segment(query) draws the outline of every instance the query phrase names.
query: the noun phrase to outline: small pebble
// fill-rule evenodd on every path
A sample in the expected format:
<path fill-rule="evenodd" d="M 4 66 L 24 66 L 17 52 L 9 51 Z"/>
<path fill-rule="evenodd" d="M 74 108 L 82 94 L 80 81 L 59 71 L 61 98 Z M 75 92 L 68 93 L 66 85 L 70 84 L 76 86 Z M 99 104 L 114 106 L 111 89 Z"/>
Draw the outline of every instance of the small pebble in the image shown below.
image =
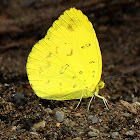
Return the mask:
<path fill-rule="evenodd" d="M 79 137 L 75 137 L 77 138 L 73 138 L 73 140 L 81 140 L 81 138 Z"/>
<path fill-rule="evenodd" d="M 11 131 L 16 131 L 17 127 L 18 126 L 12 126 L 11 129 Z"/>
<path fill-rule="evenodd" d="M 89 126 L 90 129 L 94 131 L 96 129 L 92 126 Z"/>
<path fill-rule="evenodd" d="M 56 126 L 59 127 L 60 127 L 60 123 L 56 123 Z"/>
<path fill-rule="evenodd" d="M 17 107 L 20 106 L 25 105 L 27 103 L 27 99 L 24 95 L 23 93 L 15 93 L 17 94 L 13 94 L 9 99 L 9 101 L 10 101 L 16 105 Z"/>
<path fill-rule="evenodd" d="M 69 107 L 72 111 L 73 107 L 73 106 L 69 106 Z"/>
<path fill-rule="evenodd" d="M 47 113 L 52 114 L 54 112 L 49 108 L 47 108 L 46 111 Z"/>
<path fill-rule="evenodd" d="M 62 122 L 64 119 L 64 112 L 60 111 L 56 111 L 56 119 L 58 122 Z"/>
<path fill-rule="evenodd" d="M 52 134 L 53 140 L 58 139 L 57 136 L 58 138 L 58 133 L 57 132 L 53 132 Z"/>
<path fill-rule="evenodd" d="M 128 136 L 133 136 L 134 134 L 135 133 L 131 130 L 129 131 L 127 131 L 126 134 Z"/>
<path fill-rule="evenodd" d="M 38 135 L 38 133 L 36 132 L 30 132 L 30 134 L 34 135 Z"/>
<path fill-rule="evenodd" d="M 75 116 L 79 117 L 83 116 L 79 113 L 76 113 Z"/>
<path fill-rule="evenodd" d="M 40 123 L 35 123 L 33 126 L 33 128 L 38 129 L 41 127 L 44 128 L 46 123 L 46 121 L 42 120 L 44 121 L 38 122 Z"/>
<path fill-rule="evenodd" d="M 71 121 L 70 124 L 71 127 L 73 127 L 77 124 L 73 121 Z"/>
<path fill-rule="evenodd" d="M 34 135 L 38 135 L 38 133 L 37 133 L 35 128 L 33 127 L 31 127 L 29 133 L 30 131 L 30 134 Z"/>
<path fill-rule="evenodd" d="M 99 120 L 95 115 L 94 118 L 91 114 L 88 118 L 91 120 L 92 120 L 93 123 L 95 123 L 99 122 Z"/>
<path fill-rule="evenodd" d="M 123 116 L 127 118 L 131 116 L 130 115 L 129 113 L 123 113 Z"/>
<path fill-rule="evenodd" d="M 102 119 L 99 119 L 99 122 L 102 122 Z"/>
<path fill-rule="evenodd" d="M 76 124 L 74 121 L 70 120 L 67 118 L 64 122 L 65 125 L 68 126 L 74 127 Z"/>
<path fill-rule="evenodd" d="M 119 136 L 119 132 L 112 132 L 111 137 L 115 139 L 116 138 Z"/>
<path fill-rule="evenodd" d="M 98 136 L 99 134 L 99 130 L 94 128 L 93 126 L 89 126 L 89 128 L 93 131 L 89 131 L 88 134 L 89 137 Z"/>
<path fill-rule="evenodd" d="M 88 118 L 90 120 L 94 117 L 91 115 L 89 115 Z"/>
<path fill-rule="evenodd" d="M 70 122 L 71 121 L 67 118 L 64 122 L 65 125 L 68 126 L 69 126 Z"/>
<path fill-rule="evenodd" d="M 93 124 L 94 123 L 97 123 L 99 120 L 95 115 L 92 119 Z"/>
<path fill-rule="evenodd" d="M 95 129 L 94 131 L 89 131 L 88 134 L 89 137 L 95 137 L 99 136 L 99 130 Z"/>

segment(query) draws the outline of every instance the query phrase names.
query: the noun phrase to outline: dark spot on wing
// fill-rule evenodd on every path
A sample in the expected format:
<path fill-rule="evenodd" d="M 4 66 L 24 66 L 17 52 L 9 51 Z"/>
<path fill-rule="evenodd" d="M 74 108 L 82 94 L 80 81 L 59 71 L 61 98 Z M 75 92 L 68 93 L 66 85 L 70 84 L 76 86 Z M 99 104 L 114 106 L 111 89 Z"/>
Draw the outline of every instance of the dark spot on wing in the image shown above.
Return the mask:
<path fill-rule="evenodd" d="M 62 66 L 60 72 L 60 74 L 63 74 L 69 66 L 67 63 L 66 65 Z"/>

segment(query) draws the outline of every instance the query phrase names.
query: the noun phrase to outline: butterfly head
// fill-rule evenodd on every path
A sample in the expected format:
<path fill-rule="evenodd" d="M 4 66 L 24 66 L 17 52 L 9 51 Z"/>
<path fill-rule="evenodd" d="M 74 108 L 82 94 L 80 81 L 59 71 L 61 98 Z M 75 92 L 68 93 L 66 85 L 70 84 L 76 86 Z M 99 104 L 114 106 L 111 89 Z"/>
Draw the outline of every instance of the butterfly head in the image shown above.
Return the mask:
<path fill-rule="evenodd" d="M 98 84 L 99 89 L 100 89 L 104 88 L 105 84 L 103 81 L 100 81 Z"/>

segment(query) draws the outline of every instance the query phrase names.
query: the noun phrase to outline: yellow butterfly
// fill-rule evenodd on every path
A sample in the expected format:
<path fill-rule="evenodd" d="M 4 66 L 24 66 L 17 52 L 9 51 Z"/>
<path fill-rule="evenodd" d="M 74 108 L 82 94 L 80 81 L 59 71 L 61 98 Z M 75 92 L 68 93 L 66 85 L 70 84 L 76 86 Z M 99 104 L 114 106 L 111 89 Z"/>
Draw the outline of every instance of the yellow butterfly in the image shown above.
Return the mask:
<path fill-rule="evenodd" d="M 70 10 L 66 10 L 53 24 L 49 29 L 45 37 L 35 44 L 30 53 L 28 57 L 27 64 L 26 69 L 27 67 L 27 73 L 29 81 L 33 89 L 37 96 L 44 99 L 53 100 L 64 100 L 79 99 L 91 97 L 90 103 L 92 99 L 95 96 L 102 98 L 107 108 L 107 102 L 105 98 L 99 95 L 98 96 L 99 89 L 102 89 L 105 85 L 103 81 L 100 81 L 101 77 L 102 69 L 102 59 L 98 41 L 96 35 L 95 31 L 91 23 L 85 15 L 81 11 L 74 8 L 70 8 Z M 88 108 L 89 110 L 90 102 Z"/>

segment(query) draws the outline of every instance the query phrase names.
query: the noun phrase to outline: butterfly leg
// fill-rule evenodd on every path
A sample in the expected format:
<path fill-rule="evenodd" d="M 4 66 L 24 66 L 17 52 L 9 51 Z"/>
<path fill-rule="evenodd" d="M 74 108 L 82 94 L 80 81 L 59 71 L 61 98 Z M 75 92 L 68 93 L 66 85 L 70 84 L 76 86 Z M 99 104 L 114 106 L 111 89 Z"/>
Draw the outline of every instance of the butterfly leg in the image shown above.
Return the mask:
<path fill-rule="evenodd" d="M 77 109 L 81 102 L 83 96 L 83 92 L 82 95 L 78 104 L 75 109 Z"/>
<path fill-rule="evenodd" d="M 95 96 L 102 99 L 107 109 L 110 109 L 108 108 L 109 106 L 107 100 L 103 97 L 95 93 Z"/>
<path fill-rule="evenodd" d="M 95 94 L 92 95 L 94 96 L 92 96 L 88 105 L 87 111 L 89 111 L 90 106 L 91 102 L 93 99 L 94 97 L 95 99 Z"/>

